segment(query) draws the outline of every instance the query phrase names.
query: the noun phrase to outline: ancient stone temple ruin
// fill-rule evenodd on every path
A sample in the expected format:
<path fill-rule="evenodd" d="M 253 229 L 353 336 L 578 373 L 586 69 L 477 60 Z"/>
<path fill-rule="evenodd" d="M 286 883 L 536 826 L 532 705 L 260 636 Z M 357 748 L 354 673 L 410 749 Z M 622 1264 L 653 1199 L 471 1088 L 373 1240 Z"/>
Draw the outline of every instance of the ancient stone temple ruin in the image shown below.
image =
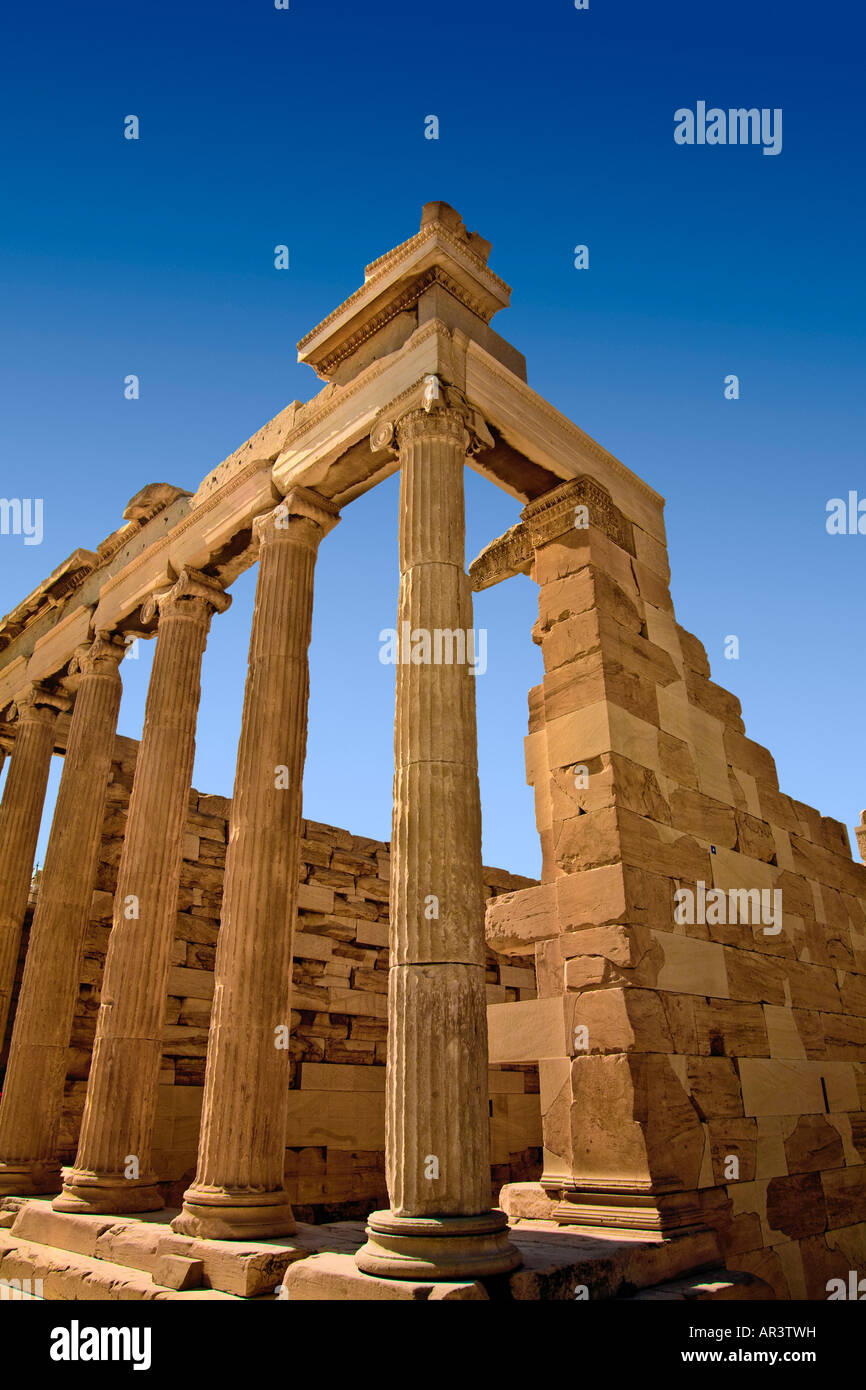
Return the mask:
<path fill-rule="evenodd" d="M 5 1070 L 0 1107 L 0 1278 L 36 1281 L 50 1298 L 708 1298 L 816 1298 L 866 1261 L 866 867 L 853 860 L 845 827 L 780 791 L 772 755 L 748 738 L 737 699 L 713 682 L 702 643 L 679 626 L 671 604 L 662 497 L 527 386 L 524 358 L 489 325 L 511 292 L 488 265 L 490 246 L 445 203 L 427 204 L 417 233 L 366 268 L 363 284 L 302 340 L 298 355 L 326 384 L 307 403 L 294 402 L 208 475 L 194 495 L 160 482 L 143 487 L 97 550 L 77 550 L 0 623 L 0 743 L 11 758 L 0 808 L 0 1032 Z M 393 832 L 389 846 L 301 818 L 316 552 L 340 543 L 339 515 L 356 497 L 400 470 L 398 633 L 471 631 L 473 592 L 523 573 L 537 584 L 543 683 L 530 692 L 526 763 L 544 859 L 540 884 L 482 865 L 473 677 L 465 660 L 402 660 L 397 666 Z M 259 567 L 232 801 L 191 789 L 202 654 L 238 575 Z M 465 568 L 463 479 L 467 464 L 522 502 L 521 521 Z M 123 655 L 133 639 L 156 644 L 141 742 L 116 735 Z M 58 752 L 64 766 L 44 866 L 32 877 L 51 757 Z"/>

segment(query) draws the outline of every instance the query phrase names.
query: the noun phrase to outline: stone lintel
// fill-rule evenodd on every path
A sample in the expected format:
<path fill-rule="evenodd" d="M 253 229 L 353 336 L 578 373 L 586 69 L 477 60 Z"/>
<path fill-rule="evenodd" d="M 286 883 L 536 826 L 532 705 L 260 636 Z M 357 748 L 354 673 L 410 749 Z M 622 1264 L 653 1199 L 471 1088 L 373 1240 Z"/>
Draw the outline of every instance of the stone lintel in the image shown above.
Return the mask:
<path fill-rule="evenodd" d="M 292 403 L 206 478 L 193 498 L 181 494 L 146 521 L 138 519 L 114 534 L 104 555 L 77 552 L 0 625 L 0 710 L 4 709 L 25 680 L 44 679 L 63 667 L 82 638 L 79 632 L 49 641 L 38 655 L 33 646 L 54 631 L 71 598 L 80 607 L 95 608 L 94 621 L 99 628 L 116 629 L 128 622 L 155 585 L 167 583 L 185 564 L 200 569 L 216 565 L 225 585 L 255 561 L 255 547 L 242 545 L 256 517 L 294 485 L 310 487 L 344 505 L 395 470 L 393 453 L 370 451 L 369 432 L 387 402 L 433 373 L 456 383 L 489 427 L 495 441 L 471 465 L 520 499 L 537 495 L 552 476 L 586 473 L 608 486 L 615 505 L 656 540 L 664 542 L 662 500 L 657 493 L 548 403 L 469 333 L 432 318 L 415 329 L 400 348 L 366 366 L 344 386 L 328 385 L 306 404 Z M 421 246 L 438 237 L 482 277 L 489 275 L 479 245 L 457 237 L 454 226 L 432 234 L 430 227 L 443 227 L 441 212 L 418 234 Z M 363 294 L 381 272 L 395 273 L 376 262 Z"/>

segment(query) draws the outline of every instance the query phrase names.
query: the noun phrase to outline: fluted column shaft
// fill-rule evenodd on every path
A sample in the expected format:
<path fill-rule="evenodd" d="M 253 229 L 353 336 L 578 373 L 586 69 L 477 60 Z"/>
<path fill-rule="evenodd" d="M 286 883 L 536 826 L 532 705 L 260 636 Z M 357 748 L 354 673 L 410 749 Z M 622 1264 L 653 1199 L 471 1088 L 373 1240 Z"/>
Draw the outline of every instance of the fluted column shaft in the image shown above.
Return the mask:
<path fill-rule="evenodd" d="M 28 900 L 34 861 L 54 745 L 56 720 L 59 710 L 69 705 L 68 699 L 35 685 L 18 703 L 17 733 L 0 809 L 0 1045 L 7 1026 L 24 918 Z"/>
<path fill-rule="evenodd" d="M 170 957 L 174 935 L 184 830 L 194 760 L 201 663 L 213 611 L 224 611 L 230 601 L 216 581 L 186 570 L 172 588 L 150 599 L 142 614 L 145 623 L 159 609 L 158 635 L 118 877 L 112 930 L 106 960 L 88 1092 L 75 1164 L 53 1206 L 64 1211 L 119 1212 L 157 1209 L 164 1204 L 150 1166 Z"/>
<path fill-rule="evenodd" d="M 0 1108 L 0 1193 L 20 1195 L 59 1191 L 62 1173 L 56 1155 L 71 1030 L 101 839 L 106 790 L 111 766 L 121 693 L 119 666 L 126 644 L 101 635 L 72 659 L 69 684 L 77 680 L 77 690 L 53 821 L 34 916 Z"/>
<path fill-rule="evenodd" d="M 435 664 L 433 633 L 473 629 L 471 587 L 466 573 L 463 473 L 469 437 L 460 412 L 417 410 L 398 424 L 401 467 L 398 632 L 402 638 L 415 632 L 430 634 L 429 660 L 413 662 L 404 642 L 397 668 L 391 898 L 391 952 L 387 1094 L 387 1178 L 392 1211 L 400 1215 L 476 1215 L 490 1207 L 484 930 L 480 798 L 477 771 L 474 677 L 467 661 Z M 428 1177 L 430 1156 L 438 1161 L 438 1177 Z"/>
<path fill-rule="evenodd" d="M 258 519 L 253 530 L 259 540 L 259 570 L 230 825 L 196 1178 L 172 1227 L 189 1235 L 224 1239 L 264 1237 L 290 1233 L 296 1228 L 284 1186 L 293 926 L 296 909 L 309 678 L 307 649 L 311 638 L 315 558 L 320 539 L 337 521 L 336 508 L 306 490 L 297 489 L 272 513 Z"/>
<path fill-rule="evenodd" d="M 505 1218 L 490 1211 L 485 952 L 480 800 L 477 766 L 471 585 L 466 574 L 463 472 L 470 441 L 462 409 L 411 410 L 397 425 L 401 471 L 399 535 L 400 574 L 390 912 L 389 1037 L 386 1084 L 386 1167 L 391 1210 L 370 1216 L 369 1241 L 356 1257 L 362 1270 L 399 1277 L 455 1277 L 458 1272 L 497 1272 L 518 1262 L 504 1234 Z"/>

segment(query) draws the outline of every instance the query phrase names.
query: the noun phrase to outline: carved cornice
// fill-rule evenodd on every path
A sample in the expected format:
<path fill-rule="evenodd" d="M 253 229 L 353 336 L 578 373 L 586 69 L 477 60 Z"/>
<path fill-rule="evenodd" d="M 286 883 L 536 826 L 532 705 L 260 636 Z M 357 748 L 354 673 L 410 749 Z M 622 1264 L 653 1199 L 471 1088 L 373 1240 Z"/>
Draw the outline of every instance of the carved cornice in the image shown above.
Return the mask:
<path fill-rule="evenodd" d="M 521 521 L 487 546 L 471 564 L 468 571 L 473 590 L 480 591 L 518 573 L 529 574 L 537 549 L 575 530 L 577 507 L 586 507 L 588 526 L 597 528 L 634 557 L 635 552 L 631 524 L 614 504 L 608 491 L 587 474 L 559 485 L 528 504 L 521 511 Z"/>
<path fill-rule="evenodd" d="M 372 337 L 398 315 L 411 309 L 417 304 L 422 294 L 434 284 L 442 285 L 449 293 L 485 323 L 489 323 L 492 313 L 485 308 L 439 266 L 433 266 L 417 277 L 392 301 L 377 313 L 335 350 L 316 364 L 316 369 L 321 376 L 328 378 L 342 361 L 353 355 L 363 343 Z"/>
<path fill-rule="evenodd" d="M 469 566 L 468 572 L 474 592 L 481 591 L 519 573 L 528 574 L 532 564 L 533 550 L 528 531 L 524 523 L 518 523 L 501 536 L 491 541 Z"/>
<path fill-rule="evenodd" d="M 93 552 L 78 548 L 65 560 L 29 595 L 7 615 L 0 619 L 0 650 L 4 649 L 17 637 L 51 610 L 61 607 L 70 595 L 83 583 L 96 567 L 97 557 Z"/>
<path fill-rule="evenodd" d="M 447 242 L 469 260 L 482 273 L 508 295 L 512 288 L 503 280 L 490 270 L 486 259 L 480 256 L 472 247 L 468 240 L 458 235 L 441 221 L 436 219 L 424 225 L 415 235 L 383 255 L 365 267 L 365 287 L 369 285 L 384 268 L 389 268 L 410 257 L 419 246 L 436 235 L 439 239 Z"/>
<path fill-rule="evenodd" d="M 536 549 L 575 528 L 575 509 L 581 505 L 587 509 L 588 524 L 600 530 L 616 544 L 634 557 L 635 550 L 631 523 L 614 504 L 609 492 L 591 476 L 585 475 L 564 483 L 530 502 L 521 512 L 521 520 L 527 526 L 532 545 Z"/>
<path fill-rule="evenodd" d="M 377 283 L 385 282 L 397 266 L 409 259 L 428 241 L 436 238 L 446 243 L 461 257 L 468 261 L 479 275 L 507 299 L 510 294 L 510 286 L 488 268 L 486 263 L 472 248 L 466 240 L 457 236 L 440 221 L 432 221 L 424 226 L 419 232 L 366 267 L 364 284 L 344 301 L 296 344 L 301 353 L 320 335 L 349 311 L 358 306 L 376 289 Z M 486 324 L 492 315 L 480 314 Z M 479 313 L 477 307 L 472 311 Z"/>

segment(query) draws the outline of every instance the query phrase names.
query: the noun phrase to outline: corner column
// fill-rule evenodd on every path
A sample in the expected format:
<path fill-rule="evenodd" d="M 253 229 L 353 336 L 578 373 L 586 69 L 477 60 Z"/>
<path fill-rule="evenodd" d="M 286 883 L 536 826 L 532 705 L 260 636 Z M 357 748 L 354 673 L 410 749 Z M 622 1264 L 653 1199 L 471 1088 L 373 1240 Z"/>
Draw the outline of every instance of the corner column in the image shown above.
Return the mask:
<path fill-rule="evenodd" d="M 0 1194 L 32 1195 L 60 1190 L 61 1170 L 56 1154 L 70 1036 L 99 849 L 105 800 L 121 696 L 119 664 L 126 650 L 126 642 L 102 633 L 71 660 L 66 685 L 77 689 L 62 774 L 31 933 L 0 1108 Z"/>
<path fill-rule="evenodd" d="M 361 1271 L 391 1278 L 466 1279 L 506 1272 L 520 1264 L 520 1256 L 508 1240 L 506 1216 L 491 1208 L 484 927 L 480 801 L 477 766 L 474 678 L 466 658 L 473 633 L 471 588 L 465 570 L 463 469 L 471 443 L 467 407 L 412 409 L 396 425 L 401 472 L 399 536 L 400 576 L 390 919 L 389 1038 L 386 1086 L 386 1166 L 391 1209 L 370 1215 L 367 1241 L 355 1257 Z M 456 662 L 443 648 L 459 632 Z"/>
<path fill-rule="evenodd" d="M 259 567 L 244 706 L 232 805 L 196 1179 L 185 1194 L 183 1210 L 172 1223 L 173 1230 L 192 1236 L 222 1239 L 264 1238 L 292 1233 L 296 1228 L 284 1185 L 293 931 L 297 897 L 300 830 L 309 682 L 307 649 L 311 638 L 314 570 L 319 542 L 338 521 L 338 510 L 324 498 L 299 487 L 272 512 L 256 519 L 253 532 L 259 543 Z"/>
<path fill-rule="evenodd" d="M 0 1044 L 7 1025 L 24 918 L 27 906 L 35 855 L 54 745 L 56 720 L 59 711 L 69 707 L 69 697 L 60 692 L 53 692 L 42 685 L 33 685 L 17 703 L 17 733 L 0 809 Z"/>
<path fill-rule="evenodd" d="M 195 752 L 195 727 L 200 695 L 201 664 L 212 614 L 226 610 L 231 601 L 217 581 L 194 570 L 184 570 L 173 587 L 150 598 L 141 612 L 145 624 L 158 612 L 158 635 L 118 877 L 113 924 L 106 961 L 89 1085 L 76 1161 L 53 1205 L 59 1211 L 104 1213 L 153 1210 L 164 1206 L 155 1175 L 149 1171 L 162 1046 L 163 1022 L 181 866 L 183 834 Z"/>

